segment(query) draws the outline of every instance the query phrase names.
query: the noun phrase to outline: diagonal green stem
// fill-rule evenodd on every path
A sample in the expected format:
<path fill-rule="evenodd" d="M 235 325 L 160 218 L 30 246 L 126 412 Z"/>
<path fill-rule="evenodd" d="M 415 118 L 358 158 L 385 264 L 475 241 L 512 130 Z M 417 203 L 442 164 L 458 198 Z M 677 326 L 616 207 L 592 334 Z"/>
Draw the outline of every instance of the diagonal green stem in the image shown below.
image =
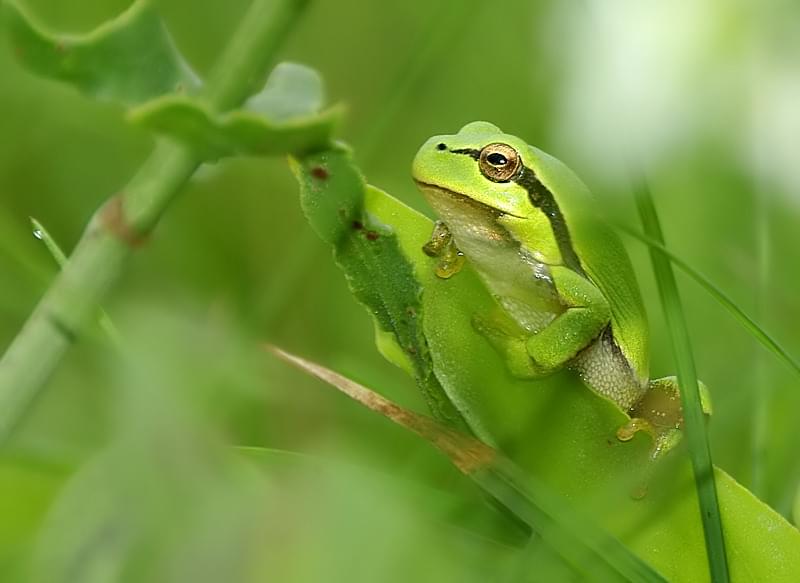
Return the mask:
<path fill-rule="evenodd" d="M 678 371 L 685 430 L 698 496 L 712 581 L 721 583 L 729 580 L 726 553 L 710 449 L 705 429 L 705 419 L 701 404 L 698 383 L 691 345 L 676 281 L 669 258 L 658 247 L 650 246 L 650 253 L 662 305 L 667 322 Z M 660 245 L 664 247 L 664 238 L 653 200 L 646 183 L 641 183 L 635 194 L 636 202 L 646 235 Z"/>
<path fill-rule="evenodd" d="M 126 187 L 96 212 L 72 255 L 0 361 L 0 445 L 6 441 L 40 392 L 70 346 L 95 315 L 99 303 L 121 274 L 132 251 L 148 235 L 201 162 L 189 149 L 174 141 L 160 140 L 149 158 Z M 225 111 L 243 102 L 266 73 L 281 42 L 297 20 L 308 0 L 254 0 L 232 42 L 220 60 L 205 91 L 210 106 L 218 111 Z"/>

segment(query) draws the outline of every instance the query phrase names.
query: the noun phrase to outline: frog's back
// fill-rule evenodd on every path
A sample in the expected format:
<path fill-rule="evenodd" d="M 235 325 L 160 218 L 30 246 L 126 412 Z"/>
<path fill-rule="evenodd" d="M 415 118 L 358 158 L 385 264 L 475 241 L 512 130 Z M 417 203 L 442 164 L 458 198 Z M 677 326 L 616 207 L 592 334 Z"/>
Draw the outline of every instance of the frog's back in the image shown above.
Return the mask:
<path fill-rule="evenodd" d="M 571 241 L 587 277 L 599 288 L 610 304 L 612 315 L 611 323 L 613 339 L 633 369 L 639 383 L 644 385 L 648 379 L 649 355 L 647 321 L 644 306 L 631 262 L 619 237 L 601 217 L 597 202 L 582 181 L 561 161 L 531 146 L 532 152 L 537 161 L 536 173 L 538 178 L 550 191 L 559 193 L 557 203 L 570 228 L 569 233 Z"/>

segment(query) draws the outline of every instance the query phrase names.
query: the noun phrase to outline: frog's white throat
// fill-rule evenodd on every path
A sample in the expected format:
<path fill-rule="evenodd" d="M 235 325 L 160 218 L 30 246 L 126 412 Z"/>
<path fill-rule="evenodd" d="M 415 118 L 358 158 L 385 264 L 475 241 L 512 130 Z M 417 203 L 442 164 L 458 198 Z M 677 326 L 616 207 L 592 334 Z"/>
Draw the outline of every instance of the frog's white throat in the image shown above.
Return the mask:
<path fill-rule="evenodd" d="M 520 245 L 499 220 L 503 213 L 468 197 L 443 188 L 425 184 L 418 185 L 440 219 L 447 225 L 459 250 L 463 252 L 496 300 L 508 311 L 521 327 L 531 332 L 538 331 L 563 310 L 550 278 L 548 266 L 538 261 Z"/>

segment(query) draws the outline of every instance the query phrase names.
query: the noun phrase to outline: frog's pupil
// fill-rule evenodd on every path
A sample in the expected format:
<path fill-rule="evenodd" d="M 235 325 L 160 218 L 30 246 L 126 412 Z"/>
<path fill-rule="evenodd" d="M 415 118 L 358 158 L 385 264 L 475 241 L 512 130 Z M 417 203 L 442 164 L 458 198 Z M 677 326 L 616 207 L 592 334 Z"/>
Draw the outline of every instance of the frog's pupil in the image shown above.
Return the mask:
<path fill-rule="evenodd" d="M 506 157 L 499 153 L 495 152 L 488 155 L 486 159 L 491 165 L 496 166 L 502 166 L 506 165 L 508 161 Z"/>
<path fill-rule="evenodd" d="M 447 149 L 447 148 L 446 144 L 442 143 L 437 144 L 437 148 L 438 150 L 443 151 Z"/>

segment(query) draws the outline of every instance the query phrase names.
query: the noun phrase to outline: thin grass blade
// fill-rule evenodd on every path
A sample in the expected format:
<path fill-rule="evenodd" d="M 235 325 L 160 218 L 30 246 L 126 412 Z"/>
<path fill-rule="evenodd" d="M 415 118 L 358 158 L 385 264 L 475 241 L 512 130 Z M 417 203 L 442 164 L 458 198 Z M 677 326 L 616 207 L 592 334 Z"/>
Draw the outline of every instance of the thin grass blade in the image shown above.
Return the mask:
<path fill-rule="evenodd" d="M 677 368 L 683 410 L 685 431 L 698 495 L 711 577 L 714 582 L 727 582 L 729 578 L 726 552 L 709 442 L 705 430 L 705 417 L 702 409 L 695 365 L 691 345 L 676 281 L 669 258 L 660 248 L 650 247 L 650 253 L 663 309 L 667 321 Z M 635 199 L 646 235 L 663 247 L 664 239 L 655 206 L 647 183 L 641 182 L 635 192 Z"/>
<path fill-rule="evenodd" d="M 37 219 L 30 217 L 31 224 L 33 229 L 34 236 L 41 241 L 54 259 L 59 268 L 63 269 L 68 259 L 66 255 L 52 236 L 42 224 Z M 119 347 L 122 343 L 122 336 L 104 309 L 100 309 L 98 321 L 101 328 L 115 346 Z"/>
<path fill-rule="evenodd" d="M 800 376 L 800 363 L 792 356 L 768 333 L 754 320 L 741 309 L 717 286 L 706 277 L 670 251 L 666 246 L 650 237 L 624 225 L 615 225 L 619 230 L 665 255 L 671 262 L 703 288 L 743 326 L 753 337 L 782 362 Z"/>

